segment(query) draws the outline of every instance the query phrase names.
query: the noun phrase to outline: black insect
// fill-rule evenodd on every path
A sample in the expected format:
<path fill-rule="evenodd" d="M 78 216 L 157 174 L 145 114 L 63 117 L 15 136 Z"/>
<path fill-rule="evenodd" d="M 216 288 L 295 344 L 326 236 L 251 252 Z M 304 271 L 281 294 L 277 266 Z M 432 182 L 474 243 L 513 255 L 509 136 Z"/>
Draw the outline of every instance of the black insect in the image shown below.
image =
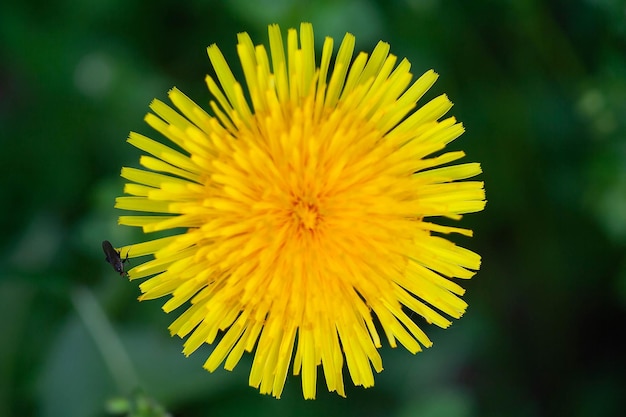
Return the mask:
<path fill-rule="evenodd" d="M 128 261 L 128 251 L 125 258 L 126 259 L 122 259 L 119 251 L 115 250 L 111 243 L 105 239 L 102 243 L 103 250 L 106 256 L 105 260 L 110 264 L 121 276 L 128 275 L 124 270 L 124 263 Z"/>

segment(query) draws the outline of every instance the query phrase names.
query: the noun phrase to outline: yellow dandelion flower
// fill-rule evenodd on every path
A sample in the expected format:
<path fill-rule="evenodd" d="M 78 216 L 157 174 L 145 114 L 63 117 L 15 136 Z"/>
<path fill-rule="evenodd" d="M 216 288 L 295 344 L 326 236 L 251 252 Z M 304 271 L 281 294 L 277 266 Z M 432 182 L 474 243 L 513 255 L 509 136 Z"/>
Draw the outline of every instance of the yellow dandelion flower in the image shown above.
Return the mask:
<path fill-rule="evenodd" d="M 481 181 L 462 181 L 482 173 L 479 163 L 449 164 L 464 156 L 462 151 L 439 153 L 465 130 L 453 117 L 440 120 L 452 105 L 444 94 L 416 109 L 416 103 L 435 81 L 438 75 L 430 70 L 413 82 L 409 63 L 389 53 L 389 44 L 380 41 L 371 54 L 360 53 L 352 61 L 355 38 L 346 33 L 331 70 L 333 38 L 324 39 L 320 63 L 316 63 L 312 25 L 306 23 L 287 32 L 286 50 L 278 25 L 269 26 L 269 55 L 263 45 L 255 46 L 247 33 L 239 33 L 237 49 L 245 77 L 246 91 L 236 79 L 216 44 L 207 49 L 218 79 L 205 78 L 213 98 L 210 115 L 175 88 L 168 93 L 175 109 L 156 99 L 145 121 L 174 144 L 167 145 L 133 132 L 127 141 L 148 154 L 139 159 L 144 169 L 122 168 L 126 196 L 117 198 L 116 208 L 150 214 L 121 216 L 119 224 L 141 227 L 145 233 L 178 228 L 175 235 L 132 245 L 131 257 L 151 255 L 155 258 L 129 270 L 130 280 L 150 277 L 140 284 L 141 300 L 170 296 L 162 308 L 168 313 L 185 304 L 184 311 L 170 326 L 171 334 L 186 338 L 183 353 L 188 356 L 203 344 L 215 345 L 203 367 L 212 372 L 222 364 L 231 371 L 245 352 L 255 352 L 248 384 L 280 398 L 289 368 L 301 377 L 304 398 L 316 397 L 317 369 L 321 364 L 327 388 L 344 396 L 343 370 L 345 365 L 354 385 L 374 386 L 374 373 L 382 370 L 380 330 L 393 348 L 399 342 L 413 354 L 433 344 L 413 320 L 418 316 L 444 329 L 463 314 L 467 305 L 460 297 L 465 291 L 453 278 L 468 279 L 480 268 L 480 257 L 440 236 L 454 231 L 471 237 L 472 231 L 433 223 L 426 220 L 437 215 L 458 220 L 462 214 L 480 211 L 485 207 L 484 187 Z"/>

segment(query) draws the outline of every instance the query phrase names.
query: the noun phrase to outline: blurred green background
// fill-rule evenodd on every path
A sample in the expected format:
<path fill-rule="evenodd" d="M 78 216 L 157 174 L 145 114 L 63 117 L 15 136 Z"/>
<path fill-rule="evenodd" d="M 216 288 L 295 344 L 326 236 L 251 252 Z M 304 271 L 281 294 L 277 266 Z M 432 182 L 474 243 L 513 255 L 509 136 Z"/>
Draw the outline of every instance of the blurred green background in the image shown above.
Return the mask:
<path fill-rule="evenodd" d="M 622 339 L 626 323 L 626 7 L 623 0 L 552 1 L 368 0 L 150 1 L 3 1 L 0 6 L 0 173 L 1 188 L 0 293 L 0 416 L 86 417 L 107 415 L 106 401 L 126 394 L 136 377 L 149 395 L 176 416 L 390 416 L 394 417 L 549 416 L 622 416 L 626 394 L 626 344 Z M 320 378 L 317 401 L 303 401 L 299 378 L 289 378 L 281 401 L 248 388 L 249 357 L 232 373 L 220 370 L 211 375 L 201 368 L 209 347 L 184 359 L 179 338 L 170 338 L 166 328 L 175 316 L 161 313 L 162 300 L 137 303 L 138 287 L 117 276 L 104 261 L 100 243 L 105 238 L 120 246 L 140 240 L 136 230 L 118 226 L 114 198 L 122 193 L 121 165 L 136 166 L 140 152 L 124 142 L 130 130 L 158 137 L 142 121 L 152 97 L 163 99 L 174 84 L 205 107 L 210 97 L 202 79 L 211 71 L 205 48 L 215 41 L 236 69 L 236 32 L 248 31 L 256 43 L 267 42 L 266 25 L 276 22 L 285 30 L 302 21 L 313 22 L 319 46 L 325 34 L 340 39 L 347 30 L 356 35 L 358 50 L 371 51 L 380 38 L 391 43 L 392 53 L 409 59 L 416 76 L 433 67 L 441 76 L 429 96 L 447 93 L 455 104 L 452 112 L 468 129 L 451 147 L 467 151 L 466 161 L 482 162 L 489 204 L 483 213 L 467 216 L 461 224 L 475 229 L 475 238 L 455 240 L 484 256 L 482 270 L 467 286 L 468 313 L 448 330 L 426 328 L 436 346 L 415 356 L 401 349 L 382 348 L 385 369 L 372 389 L 348 387 L 347 400 L 326 392 Z"/>

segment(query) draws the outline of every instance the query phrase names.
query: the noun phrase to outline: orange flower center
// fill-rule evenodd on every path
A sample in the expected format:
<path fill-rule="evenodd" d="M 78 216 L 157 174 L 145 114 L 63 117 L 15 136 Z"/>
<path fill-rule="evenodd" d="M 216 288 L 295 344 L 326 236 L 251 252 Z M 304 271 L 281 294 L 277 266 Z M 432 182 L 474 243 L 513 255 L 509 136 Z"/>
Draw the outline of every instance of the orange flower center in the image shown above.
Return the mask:
<path fill-rule="evenodd" d="M 320 217 L 318 206 L 317 204 L 308 200 L 304 200 L 299 198 L 294 201 L 293 206 L 293 215 L 295 219 L 298 223 L 298 227 L 307 229 L 310 231 L 314 230 L 318 224 Z"/>

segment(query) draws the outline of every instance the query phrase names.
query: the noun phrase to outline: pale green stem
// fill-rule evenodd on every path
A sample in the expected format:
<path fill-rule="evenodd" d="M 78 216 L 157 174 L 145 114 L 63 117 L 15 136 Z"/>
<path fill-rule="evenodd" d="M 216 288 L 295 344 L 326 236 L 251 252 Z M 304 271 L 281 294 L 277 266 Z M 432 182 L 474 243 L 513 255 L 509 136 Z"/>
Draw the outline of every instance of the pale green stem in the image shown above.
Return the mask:
<path fill-rule="evenodd" d="M 139 387 L 138 378 L 133 366 L 132 362 L 120 339 L 105 314 L 96 298 L 90 290 L 85 288 L 79 288 L 72 293 L 72 302 L 80 318 L 93 339 L 104 360 L 107 367 L 119 389 L 123 393 L 128 393 Z"/>

